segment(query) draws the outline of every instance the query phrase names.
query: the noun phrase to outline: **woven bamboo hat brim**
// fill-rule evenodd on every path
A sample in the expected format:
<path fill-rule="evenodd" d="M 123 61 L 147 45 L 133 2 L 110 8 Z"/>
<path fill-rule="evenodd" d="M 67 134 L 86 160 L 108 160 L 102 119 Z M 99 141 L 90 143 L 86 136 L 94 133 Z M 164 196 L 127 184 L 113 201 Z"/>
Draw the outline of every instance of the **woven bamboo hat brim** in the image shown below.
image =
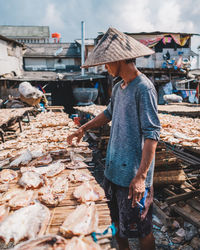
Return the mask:
<path fill-rule="evenodd" d="M 139 57 L 141 57 L 154 54 L 155 52 L 138 41 L 131 37 L 113 28 L 109 28 L 108 30 L 101 39 L 90 54 L 82 67 L 85 68 L 91 67 L 108 63 L 124 60 L 133 59 Z"/>

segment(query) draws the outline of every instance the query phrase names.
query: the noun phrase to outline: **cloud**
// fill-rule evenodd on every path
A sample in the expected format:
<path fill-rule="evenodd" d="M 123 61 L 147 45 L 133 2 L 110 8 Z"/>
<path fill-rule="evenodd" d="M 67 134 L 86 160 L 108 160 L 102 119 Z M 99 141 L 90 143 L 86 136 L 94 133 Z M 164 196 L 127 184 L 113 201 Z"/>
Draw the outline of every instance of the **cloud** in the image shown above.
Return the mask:
<path fill-rule="evenodd" d="M 52 27 L 54 29 L 64 29 L 65 25 L 60 12 L 56 7 L 55 4 L 51 3 L 49 4 L 48 4 L 45 10 L 45 12 L 44 16 L 41 21 L 43 25 L 46 25 Z"/>
<path fill-rule="evenodd" d="M 69 42 L 81 37 L 81 20 L 85 21 L 86 25 L 86 37 L 91 38 L 96 37 L 99 31 L 106 31 L 111 25 L 122 31 L 131 32 L 167 31 L 184 32 L 199 32 L 200 20 L 199 16 L 200 10 L 199 0 L 168 0 L 164 1 L 156 0 L 83 0 L 11 0 L 0 0 L 0 24 L 15 25 L 49 25 L 51 33 L 56 32 L 60 32 L 63 38 L 62 41 Z M 198 44 L 198 38 L 195 43 Z"/>
<path fill-rule="evenodd" d="M 131 1 L 133 0 L 129 0 L 122 3 L 124 4 L 120 3 L 118 6 L 119 15 L 117 15 L 121 24 L 122 29 L 129 32 L 140 32 L 146 30 L 151 31 L 155 28 L 154 27 L 150 20 L 152 20 L 150 18 L 151 14 L 149 6 L 151 1 L 149 0 L 142 0 L 144 1 L 139 0 Z"/>
<path fill-rule="evenodd" d="M 160 6 L 160 10 L 159 8 L 157 23 L 158 21 L 160 28 L 161 26 L 163 30 L 167 31 L 182 32 L 186 32 L 186 30 L 190 31 L 194 30 L 194 26 L 192 22 L 186 18 L 181 17 L 181 4 L 174 0 L 167 0 L 169 1 L 163 2 Z"/>

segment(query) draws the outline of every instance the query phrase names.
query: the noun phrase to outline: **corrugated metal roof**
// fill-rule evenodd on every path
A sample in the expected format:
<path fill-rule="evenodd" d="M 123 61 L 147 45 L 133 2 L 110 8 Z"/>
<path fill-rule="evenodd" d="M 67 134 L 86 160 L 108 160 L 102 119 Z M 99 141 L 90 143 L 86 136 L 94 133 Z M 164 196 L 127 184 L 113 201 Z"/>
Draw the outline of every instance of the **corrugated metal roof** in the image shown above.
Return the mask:
<path fill-rule="evenodd" d="M 0 34 L 9 38 L 36 38 L 34 37 L 41 38 L 49 38 L 50 35 L 49 28 L 48 26 L 16 26 L 4 25 L 0 25 Z"/>
<path fill-rule="evenodd" d="M 0 78 L 0 82 L 6 80 L 16 81 L 20 82 L 24 81 L 28 81 L 53 82 L 69 82 L 71 83 L 75 81 L 91 81 L 95 79 L 102 79 L 107 78 L 103 75 L 96 74 L 90 73 L 86 74 L 83 76 L 82 77 L 81 72 L 67 73 L 62 73 L 60 74 L 64 77 L 61 79 L 59 79 L 59 74 L 55 72 L 45 71 L 39 71 L 35 72 L 31 71 L 24 71 L 22 76 L 19 78 L 20 77 L 6 78 Z"/>
<path fill-rule="evenodd" d="M 46 43 L 40 44 L 42 43 L 38 44 L 27 44 L 27 49 L 24 55 L 24 57 L 28 58 L 31 57 L 69 57 L 67 58 L 75 57 L 80 58 L 81 55 L 80 50 L 77 46 L 76 43 Z"/>
<path fill-rule="evenodd" d="M 85 44 L 86 46 L 90 46 L 94 45 L 94 39 L 85 39 Z M 77 39 L 74 41 L 81 45 L 82 44 L 82 40 L 81 39 Z"/>

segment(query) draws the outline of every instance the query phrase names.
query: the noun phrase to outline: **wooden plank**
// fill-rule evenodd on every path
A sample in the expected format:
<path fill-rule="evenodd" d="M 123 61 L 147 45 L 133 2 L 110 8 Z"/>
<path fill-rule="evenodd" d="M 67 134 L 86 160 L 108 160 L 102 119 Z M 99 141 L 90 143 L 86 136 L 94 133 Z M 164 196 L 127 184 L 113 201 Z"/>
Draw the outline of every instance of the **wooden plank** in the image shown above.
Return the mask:
<path fill-rule="evenodd" d="M 188 221 L 196 226 L 200 228 L 200 214 L 199 212 L 188 205 L 186 205 L 186 206 L 182 208 L 177 206 L 178 205 L 174 205 L 170 207 L 177 213 L 183 217 L 183 219 L 187 220 Z"/>
<path fill-rule="evenodd" d="M 166 198 L 165 202 L 168 204 L 176 203 L 176 202 L 187 199 L 191 198 L 199 194 L 200 194 L 200 190 L 195 190 L 197 191 L 192 191 L 187 193 L 176 195 L 175 196 Z"/>
<path fill-rule="evenodd" d="M 167 216 L 155 202 L 153 202 L 153 210 L 156 216 L 161 220 L 163 224 L 167 227 L 171 225 L 171 218 Z"/>
<path fill-rule="evenodd" d="M 167 195 L 171 196 L 175 196 L 176 194 L 170 190 L 166 188 L 163 189 L 163 190 Z"/>
<path fill-rule="evenodd" d="M 200 212 L 200 202 L 196 199 L 195 198 L 193 199 L 187 200 L 186 203 L 188 204 L 193 208 Z"/>

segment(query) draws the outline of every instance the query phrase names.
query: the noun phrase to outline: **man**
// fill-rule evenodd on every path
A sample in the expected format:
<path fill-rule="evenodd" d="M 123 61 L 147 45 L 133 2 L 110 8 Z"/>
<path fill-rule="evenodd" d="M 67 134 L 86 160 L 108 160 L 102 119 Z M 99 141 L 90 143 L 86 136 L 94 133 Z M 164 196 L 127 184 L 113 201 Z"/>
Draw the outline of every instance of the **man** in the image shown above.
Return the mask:
<path fill-rule="evenodd" d="M 106 110 L 92 120 L 82 126 L 73 134 L 68 136 L 67 140 L 71 145 L 73 137 L 77 137 L 78 143 L 87 130 L 93 128 L 102 126 L 112 120 L 111 130 L 106 159 L 105 177 L 103 185 L 105 190 L 106 195 L 109 200 L 108 204 L 111 212 L 111 217 L 118 229 L 117 240 L 120 250 L 129 249 L 128 238 L 135 237 L 139 237 L 141 249 L 146 250 L 156 249 L 152 232 L 152 211 L 153 191 L 152 186 L 153 182 L 154 162 L 154 157 L 160 130 L 160 123 L 157 114 L 157 108 L 156 91 L 150 80 L 137 69 L 134 63 L 134 58 L 141 56 L 153 54 L 152 50 L 130 37 L 112 28 L 110 28 L 97 45 L 86 61 L 84 66 L 86 67 L 104 64 L 109 73 L 114 77 L 120 76 L 123 80 L 115 85 L 112 91 L 111 100 Z"/>

